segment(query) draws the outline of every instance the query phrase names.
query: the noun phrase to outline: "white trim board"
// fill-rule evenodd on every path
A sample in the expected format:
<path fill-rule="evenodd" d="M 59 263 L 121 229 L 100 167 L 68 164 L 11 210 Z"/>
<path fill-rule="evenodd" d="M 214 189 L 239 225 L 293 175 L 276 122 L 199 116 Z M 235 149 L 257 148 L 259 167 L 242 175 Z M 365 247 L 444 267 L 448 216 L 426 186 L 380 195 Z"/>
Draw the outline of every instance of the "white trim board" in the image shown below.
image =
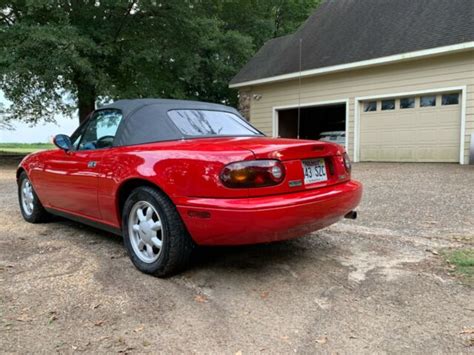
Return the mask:
<path fill-rule="evenodd" d="M 271 77 L 232 84 L 229 85 L 229 88 L 235 88 L 251 86 L 287 80 L 306 77 L 357 69 L 378 65 L 388 64 L 410 60 L 464 51 L 474 49 L 474 41 L 452 45 L 439 47 L 394 55 L 372 59 L 349 63 L 302 71 L 301 73 L 297 72 L 279 75 Z"/>
<path fill-rule="evenodd" d="M 346 150 L 349 140 L 349 98 L 344 99 L 326 101 L 323 101 L 307 103 L 287 105 L 283 106 L 276 106 L 272 108 L 272 137 L 278 137 L 278 111 L 288 109 L 303 108 L 323 106 L 333 105 L 340 104 L 345 104 L 345 118 Z"/>
<path fill-rule="evenodd" d="M 389 98 L 426 94 L 436 94 L 446 92 L 455 91 L 461 93 L 460 141 L 460 149 L 459 164 L 465 164 L 464 153 L 464 149 L 466 129 L 466 108 L 467 102 L 466 98 L 467 94 L 467 86 L 456 86 L 458 87 L 437 88 L 407 92 L 400 92 L 380 95 L 376 95 L 360 97 L 355 97 L 354 108 L 354 147 L 353 158 L 354 162 L 360 162 L 360 105 L 362 101 Z"/>

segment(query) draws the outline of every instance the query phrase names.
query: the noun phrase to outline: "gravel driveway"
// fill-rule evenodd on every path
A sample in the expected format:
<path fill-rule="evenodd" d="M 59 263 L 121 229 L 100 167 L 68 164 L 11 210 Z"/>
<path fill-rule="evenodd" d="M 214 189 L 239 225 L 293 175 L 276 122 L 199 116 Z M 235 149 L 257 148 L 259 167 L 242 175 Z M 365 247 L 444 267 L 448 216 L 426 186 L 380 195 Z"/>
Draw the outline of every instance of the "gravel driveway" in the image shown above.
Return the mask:
<path fill-rule="evenodd" d="M 142 274 L 134 268 L 125 254 L 120 238 L 62 219 L 44 225 L 32 225 L 22 221 L 18 208 L 13 165 L 0 165 L 0 352 L 115 352 L 138 353 L 148 352 L 225 353 L 381 353 L 454 353 L 473 351 L 469 334 L 461 334 L 465 328 L 474 328 L 474 290 L 450 275 L 437 251 L 443 248 L 472 246 L 474 242 L 474 167 L 442 164 L 355 164 L 354 176 L 365 184 L 365 195 L 356 221 L 345 221 L 301 239 L 271 245 L 231 248 L 202 249 L 197 252 L 191 269 L 178 276 L 164 280 Z"/>

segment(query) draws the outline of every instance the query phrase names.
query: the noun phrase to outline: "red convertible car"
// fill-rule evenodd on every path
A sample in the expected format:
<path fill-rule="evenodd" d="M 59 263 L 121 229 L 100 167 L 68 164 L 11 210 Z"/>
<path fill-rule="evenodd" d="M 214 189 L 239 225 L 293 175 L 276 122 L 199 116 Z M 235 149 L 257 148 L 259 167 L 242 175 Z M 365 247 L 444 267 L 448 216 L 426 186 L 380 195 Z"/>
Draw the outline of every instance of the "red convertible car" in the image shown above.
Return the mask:
<path fill-rule="evenodd" d="M 54 140 L 58 149 L 30 154 L 21 162 L 17 171 L 18 191 L 21 212 L 25 220 L 32 223 L 44 222 L 52 214 L 70 218 L 123 236 L 125 246 L 134 265 L 141 271 L 165 277 L 185 267 L 194 245 L 236 245 L 271 242 L 298 237 L 330 225 L 344 217 L 355 218 L 354 209 L 361 200 L 362 184 L 351 179 L 351 163 L 343 147 L 332 143 L 304 140 L 269 138 L 253 127 L 232 108 L 221 105 L 177 100 L 141 99 L 119 101 L 96 110 L 71 136 L 57 135 Z"/>

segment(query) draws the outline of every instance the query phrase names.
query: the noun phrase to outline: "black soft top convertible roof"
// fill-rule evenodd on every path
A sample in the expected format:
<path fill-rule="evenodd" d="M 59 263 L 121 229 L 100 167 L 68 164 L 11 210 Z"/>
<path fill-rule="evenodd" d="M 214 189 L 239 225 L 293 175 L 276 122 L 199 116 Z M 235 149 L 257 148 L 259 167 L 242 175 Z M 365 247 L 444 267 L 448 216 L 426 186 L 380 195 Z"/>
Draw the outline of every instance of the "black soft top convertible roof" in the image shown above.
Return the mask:
<path fill-rule="evenodd" d="M 154 142 L 187 138 L 171 121 L 167 115 L 168 111 L 175 110 L 198 110 L 221 111 L 232 113 L 243 119 L 239 113 L 234 108 L 223 105 L 195 101 L 163 99 L 134 99 L 130 100 L 119 100 L 111 104 L 106 105 L 96 110 L 97 111 L 109 109 L 121 110 L 123 117 L 118 129 L 114 141 L 114 146 L 134 145 Z"/>

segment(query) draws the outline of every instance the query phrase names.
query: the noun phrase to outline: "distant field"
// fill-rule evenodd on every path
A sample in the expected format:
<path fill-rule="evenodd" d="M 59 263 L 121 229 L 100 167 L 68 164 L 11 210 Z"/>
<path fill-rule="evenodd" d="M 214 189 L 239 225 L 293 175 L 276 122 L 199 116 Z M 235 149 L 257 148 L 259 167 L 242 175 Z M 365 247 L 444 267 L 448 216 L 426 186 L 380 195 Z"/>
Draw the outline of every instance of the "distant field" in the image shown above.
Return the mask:
<path fill-rule="evenodd" d="M 35 151 L 54 148 L 54 145 L 49 143 L 0 143 L 0 154 L 27 154 Z"/>

